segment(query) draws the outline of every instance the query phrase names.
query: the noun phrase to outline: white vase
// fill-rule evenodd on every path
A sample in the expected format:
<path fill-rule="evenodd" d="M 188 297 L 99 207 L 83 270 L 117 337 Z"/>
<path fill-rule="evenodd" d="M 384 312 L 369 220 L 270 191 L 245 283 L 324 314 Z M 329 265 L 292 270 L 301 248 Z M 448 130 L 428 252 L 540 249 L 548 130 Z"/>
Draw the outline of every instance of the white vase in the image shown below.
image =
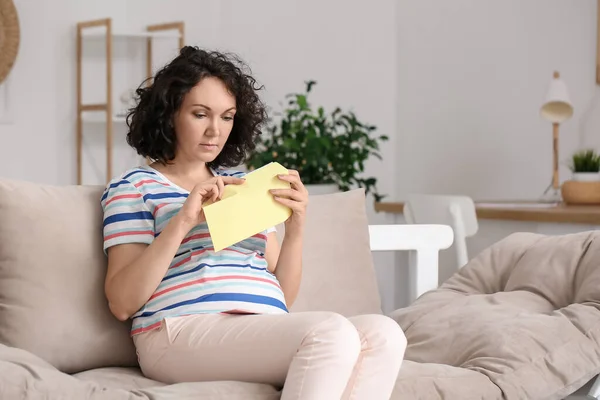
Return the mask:
<path fill-rule="evenodd" d="M 576 172 L 575 174 L 574 172 L 572 177 L 574 181 L 585 182 L 587 182 L 600 181 L 600 174 L 597 172 Z"/>
<path fill-rule="evenodd" d="M 308 191 L 309 195 L 320 195 L 331 194 L 339 192 L 338 186 L 335 184 L 307 184 L 305 186 Z"/>

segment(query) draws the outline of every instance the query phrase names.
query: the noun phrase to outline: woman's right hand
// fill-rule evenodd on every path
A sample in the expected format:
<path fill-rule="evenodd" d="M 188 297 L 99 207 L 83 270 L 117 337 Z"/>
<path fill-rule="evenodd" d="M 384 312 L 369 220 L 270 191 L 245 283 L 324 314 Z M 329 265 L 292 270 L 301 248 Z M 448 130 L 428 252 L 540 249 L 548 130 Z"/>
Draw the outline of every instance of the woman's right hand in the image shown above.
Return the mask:
<path fill-rule="evenodd" d="M 246 181 L 242 178 L 228 176 L 218 176 L 196 185 L 189 194 L 184 204 L 176 216 L 191 230 L 195 226 L 205 221 L 203 210 L 203 204 L 209 200 L 213 202 L 217 201 L 222 197 L 225 186 L 232 184 L 242 184 Z"/>

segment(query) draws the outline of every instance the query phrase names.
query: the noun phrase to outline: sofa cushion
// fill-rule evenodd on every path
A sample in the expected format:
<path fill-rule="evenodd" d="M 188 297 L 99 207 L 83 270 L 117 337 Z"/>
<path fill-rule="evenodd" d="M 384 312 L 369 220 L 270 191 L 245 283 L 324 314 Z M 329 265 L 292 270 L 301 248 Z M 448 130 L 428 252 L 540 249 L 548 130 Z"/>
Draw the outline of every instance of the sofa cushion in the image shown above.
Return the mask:
<path fill-rule="evenodd" d="M 128 332 L 130 324 L 117 321 L 109 311 L 103 290 L 106 267 L 106 259 L 102 251 L 102 212 L 99 202 L 103 187 L 66 186 L 59 187 L 0 179 L 0 343 L 25 349 L 44 359 L 60 370 L 72 373 L 93 368 L 109 366 L 137 366 L 135 351 Z"/>
<path fill-rule="evenodd" d="M 300 289 L 297 299 L 290 309 L 291 312 L 308 311 L 332 311 L 348 316 L 370 313 L 381 313 L 381 304 L 371 252 L 364 189 L 358 189 L 349 191 L 331 194 L 310 196 L 306 219 L 303 253 L 303 275 Z M 280 226 L 278 230 L 282 236 L 284 231 Z"/>
<path fill-rule="evenodd" d="M 86 371 L 75 375 L 70 375 L 61 372 L 40 358 L 23 350 L 0 345 L 0 399 L 67 399 L 90 400 L 177 400 L 192 399 L 215 400 L 280 400 L 280 391 L 270 385 L 228 381 L 212 382 L 183 383 L 172 385 L 167 385 L 144 378 L 138 368 L 109 368 Z"/>
<path fill-rule="evenodd" d="M 139 367 L 131 367 L 127 368 L 119 367 L 109 367 L 105 368 L 99 368 L 85 371 L 72 375 L 77 379 L 98 384 L 103 387 L 114 389 L 132 390 L 139 389 L 145 389 L 155 387 L 167 386 L 167 384 L 150 379 L 144 376 Z"/>
<path fill-rule="evenodd" d="M 143 376 L 139 368 L 102 368 L 79 373 L 74 376 L 80 380 L 92 383 L 108 390 L 125 390 L 136 395 L 134 399 L 171 400 L 191 399 L 222 400 L 279 400 L 281 393 L 276 387 L 266 384 L 232 381 L 194 382 L 187 382 L 169 385 L 148 379 Z"/>
<path fill-rule="evenodd" d="M 392 314 L 405 331 L 408 343 L 405 359 L 421 363 L 436 363 L 477 372 L 484 375 L 501 390 L 503 397 L 490 397 L 514 399 L 560 399 L 582 386 L 600 371 L 600 253 L 600 232 L 585 232 L 560 236 L 547 236 L 531 233 L 515 233 L 493 245 L 478 255 L 439 288 L 423 295 L 411 305 Z"/>

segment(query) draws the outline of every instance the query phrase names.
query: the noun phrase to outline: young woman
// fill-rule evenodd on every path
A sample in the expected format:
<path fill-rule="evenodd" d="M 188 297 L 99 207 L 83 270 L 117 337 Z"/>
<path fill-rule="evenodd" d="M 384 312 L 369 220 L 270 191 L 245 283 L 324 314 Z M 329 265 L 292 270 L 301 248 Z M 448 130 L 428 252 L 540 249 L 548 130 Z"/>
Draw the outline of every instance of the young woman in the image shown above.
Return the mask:
<path fill-rule="evenodd" d="M 267 383 L 282 387 L 282 400 L 389 399 L 402 361 L 406 343 L 405 335 L 394 321 L 381 315 L 366 315 L 347 319 L 332 312 L 288 313 L 298 291 L 302 273 L 301 255 L 308 194 L 297 172 L 291 171 L 278 178 L 291 184 L 290 190 L 273 190 L 274 199 L 292 210 L 291 216 L 285 223 L 285 236 L 280 247 L 273 228 L 218 252 L 213 251 L 201 205 L 209 199 L 218 201 L 226 185 L 244 185 L 243 173 L 226 169 L 239 165 L 250 151 L 266 117 L 265 108 L 258 96 L 255 80 L 245 72 L 244 65 L 235 57 L 186 46 L 175 59 L 158 72 L 149 86 L 138 89 L 139 103 L 128 115 L 128 142 L 141 155 L 154 160 L 153 164 L 132 169 L 112 179 L 100 200 L 104 211 L 104 249 L 109 258 L 105 289 L 112 313 L 120 320 L 132 319 L 132 334 L 143 373 L 150 378 L 165 382 L 232 380 Z"/>

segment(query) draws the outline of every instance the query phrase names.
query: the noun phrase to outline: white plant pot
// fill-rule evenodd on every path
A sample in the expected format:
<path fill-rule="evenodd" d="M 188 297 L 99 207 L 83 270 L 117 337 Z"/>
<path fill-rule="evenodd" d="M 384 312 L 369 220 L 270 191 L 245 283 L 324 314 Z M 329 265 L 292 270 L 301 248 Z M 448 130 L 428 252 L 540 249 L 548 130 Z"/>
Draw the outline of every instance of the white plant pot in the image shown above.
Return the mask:
<path fill-rule="evenodd" d="M 584 182 L 591 182 L 600 181 L 600 173 L 594 172 L 579 172 L 577 173 L 573 173 L 572 179 L 575 181 Z"/>
<path fill-rule="evenodd" d="M 331 194 L 339 192 L 338 186 L 335 184 L 307 184 L 305 186 L 308 191 L 309 195 L 320 195 Z"/>

